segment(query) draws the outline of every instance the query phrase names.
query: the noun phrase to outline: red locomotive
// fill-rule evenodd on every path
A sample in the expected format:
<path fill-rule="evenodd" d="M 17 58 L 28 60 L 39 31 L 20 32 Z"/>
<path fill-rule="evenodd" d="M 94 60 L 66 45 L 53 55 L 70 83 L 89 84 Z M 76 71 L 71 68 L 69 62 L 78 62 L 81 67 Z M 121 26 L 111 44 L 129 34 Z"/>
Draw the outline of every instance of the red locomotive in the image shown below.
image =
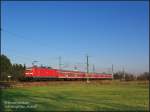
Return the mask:
<path fill-rule="evenodd" d="M 112 74 L 108 74 L 94 73 L 89 73 L 87 74 L 86 72 L 74 71 L 62 70 L 54 69 L 43 67 L 32 67 L 25 70 L 25 77 L 31 79 L 36 79 L 34 78 L 42 79 L 46 78 L 51 79 L 87 79 L 85 78 L 94 79 L 112 79 Z"/>

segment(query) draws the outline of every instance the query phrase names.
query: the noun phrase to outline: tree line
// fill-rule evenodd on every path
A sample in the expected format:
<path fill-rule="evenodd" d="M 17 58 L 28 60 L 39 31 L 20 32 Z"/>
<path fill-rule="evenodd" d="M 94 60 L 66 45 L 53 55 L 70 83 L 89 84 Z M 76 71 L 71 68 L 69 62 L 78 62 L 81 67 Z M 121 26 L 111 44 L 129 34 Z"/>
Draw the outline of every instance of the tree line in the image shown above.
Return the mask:
<path fill-rule="evenodd" d="M 115 73 L 114 74 L 114 79 L 123 80 L 127 81 L 136 80 L 149 80 L 150 79 L 150 75 L 149 72 L 145 72 L 139 75 L 137 75 L 137 76 L 130 73 L 120 71 Z"/>
<path fill-rule="evenodd" d="M 1 59 L 1 63 L 0 66 L 1 64 L 1 69 L 0 80 L 2 81 L 15 80 L 19 80 L 23 78 L 23 74 L 25 69 L 26 69 L 26 66 L 21 64 L 12 64 L 9 58 L 3 54 L 1 54 L 0 59 L 1 57 L 0 61 Z"/>
<path fill-rule="evenodd" d="M 11 79 L 12 80 L 19 80 L 23 78 L 24 77 L 23 73 L 24 75 L 24 71 L 26 68 L 26 66 L 21 64 L 12 64 L 9 58 L 3 54 L 1 54 L 1 69 L 0 80 L 3 81 L 7 81 Z M 149 72 L 145 72 L 137 76 L 133 75 L 133 74 L 120 71 L 115 73 L 114 74 L 114 79 L 120 80 L 124 80 L 128 81 L 133 80 L 149 80 L 150 78 Z"/>

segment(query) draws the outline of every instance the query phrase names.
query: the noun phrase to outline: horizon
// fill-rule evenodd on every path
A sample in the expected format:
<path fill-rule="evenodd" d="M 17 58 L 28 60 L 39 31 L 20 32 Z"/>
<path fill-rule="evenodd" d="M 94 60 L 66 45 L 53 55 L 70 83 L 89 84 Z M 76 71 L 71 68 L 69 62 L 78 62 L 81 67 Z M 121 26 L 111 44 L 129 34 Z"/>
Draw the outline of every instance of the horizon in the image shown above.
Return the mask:
<path fill-rule="evenodd" d="M 2 1 L 1 4 L 1 24 L 1 53 L 5 55 L 10 59 L 12 63 L 26 64 L 27 66 L 31 66 L 34 60 L 38 61 L 38 65 L 44 64 L 53 68 L 58 68 L 58 64 L 59 62 L 58 57 L 61 56 L 62 60 L 61 60 L 64 67 L 63 69 L 74 70 L 74 67 L 77 66 L 78 70 L 85 71 L 86 69 L 86 57 L 87 53 L 89 56 L 90 72 L 94 64 L 96 72 L 103 71 L 110 72 L 112 64 L 114 65 L 114 71 L 120 71 L 124 68 L 126 72 L 137 74 L 144 72 L 149 72 L 149 12 L 149 8 L 148 1 L 121 2 L 121 1 L 112 2 L 112 1 L 103 2 L 99 1 L 95 2 L 84 2 L 80 1 L 76 2 L 71 1 L 65 2 L 59 2 L 61 1 L 53 2 L 43 2 L 45 1 L 34 2 L 28 1 L 24 2 L 14 2 Z"/>

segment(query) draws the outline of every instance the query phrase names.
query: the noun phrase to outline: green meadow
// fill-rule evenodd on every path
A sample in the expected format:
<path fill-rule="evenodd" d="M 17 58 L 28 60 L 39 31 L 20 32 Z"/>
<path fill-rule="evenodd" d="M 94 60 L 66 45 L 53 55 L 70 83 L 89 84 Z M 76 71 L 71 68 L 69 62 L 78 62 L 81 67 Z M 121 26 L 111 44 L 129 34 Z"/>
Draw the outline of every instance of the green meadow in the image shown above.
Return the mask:
<path fill-rule="evenodd" d="M 88 84 L 84 82 L 78 82 L 56 83 L 49 83 L 48 85 L 42 86 L 34 86 L 16 87 L 12 88 L 4 89 L 1 90 L 1 97 L 2 109 L 5 111 L 17 111 L 21 112 L 36 111 L 148 111 L 149 107 L 149 87 L 148 83 L 130 82 L 111 82 L 107 83 L 93 82 L 92 81 Z"/>

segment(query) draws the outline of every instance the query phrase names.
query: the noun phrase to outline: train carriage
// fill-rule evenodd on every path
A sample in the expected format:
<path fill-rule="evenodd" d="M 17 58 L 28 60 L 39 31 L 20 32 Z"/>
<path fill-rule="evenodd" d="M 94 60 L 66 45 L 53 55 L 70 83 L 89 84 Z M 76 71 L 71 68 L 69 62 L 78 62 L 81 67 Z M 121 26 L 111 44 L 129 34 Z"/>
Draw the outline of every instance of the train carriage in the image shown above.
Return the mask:
<path fill-rule="evenodd" d="M 50 79 L 83 79 L 87 78 L 92 79 L 112 79 L 112 74 L 108 74 L 94 73 L 88 73 L 88 74 L 85 72 L 76 71 L 62 70 L 54 69 L 43 67 L 30 67 L 32 68 L 28 68 L 25 70 L 25 74 L 24 74 L 26 78 L 30 78 L 34 79 L 36 78 L 41 79 L 45 78 Z"/>

